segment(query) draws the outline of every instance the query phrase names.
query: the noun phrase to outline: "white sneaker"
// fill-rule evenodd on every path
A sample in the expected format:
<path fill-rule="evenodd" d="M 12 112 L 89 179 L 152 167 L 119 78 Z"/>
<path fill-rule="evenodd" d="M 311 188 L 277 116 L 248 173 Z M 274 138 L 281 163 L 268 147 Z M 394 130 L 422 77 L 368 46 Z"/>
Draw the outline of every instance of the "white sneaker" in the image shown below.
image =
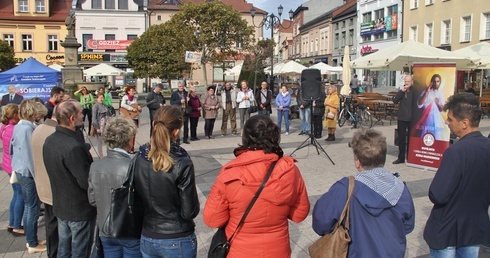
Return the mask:
<path fill-rule="evenodd" d="M 286 132 L 286 135 L 289 135 L 289 132 Z"/>

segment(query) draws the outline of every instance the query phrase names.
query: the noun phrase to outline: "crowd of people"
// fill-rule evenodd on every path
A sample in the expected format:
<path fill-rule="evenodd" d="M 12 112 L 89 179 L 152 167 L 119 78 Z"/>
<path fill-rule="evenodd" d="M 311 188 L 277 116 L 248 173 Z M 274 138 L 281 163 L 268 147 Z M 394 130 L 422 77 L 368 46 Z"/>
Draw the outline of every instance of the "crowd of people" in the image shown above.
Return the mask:
<path fill-rule="evenodd" d="M 82 132 L 88 103 L 71 99 L 62 88 L 54 87 L 49 100 L 44 106 L 35 100 L 21 100 L 20 104 L 10 103 L 4 106 L 1 129 L 3 145 L 2 169 L 17 181 L 12 183 L 13 195 L 10 205 L 8 231 L 17 236 L 25 236 L 27 252 L 34 253 L 47 251 L 48 257 L 89 257 L 97 226 L 105 257 L 196 257 L 198 244 L 194 219 L 201 212 L 192 157 L 183 147 L 188 140 L 197 140 L 197 121 L 204 111 L 206 138 L 211 139 L 218 109 L 223 109 L 222 134 L 226 134 L 228 117 L 231 121 L 231 133 L 236 135 L 236 107 L 241 117 L 241 143 L 233 152 L 236 157 L 222 167 L 204 204 L 203 221 L 210 228 L 224 228 L 227 237 L 234 236 L 227 257 L 291 257 L 289 221 L 299 223 L 307 217 L 311 209 L 306 186 L 295 159 L 285 155 L 280 145 L 282 119 L 286 124 L 286 134 L 290 133 L 287 112 L 292 98 L 284 84 L 277 99 L 278 124 L 270 119 L 272 94 L 265 81 L 255 94 L 244 80 L 238 93 L 228 83 L 218 99 L 213 87 L 208 87 L 206 94 L 199 98 L 192 86 L 186 91 L 182 82 L 170 98 L 170 106 L 161 95 L 162 85 L 157 85 L 147 99 L 151 122 L 149 142 L 135 148 L 138 120 L 142 107 L 137 104 L 134 87 L 128 87 L 120 105 L 129 115 L 109 116 L 104 93 L 99 91 L 91 108 L 93 130 L 107 147 L 107 155 L 94 161 Z M 490 140 L 478 131 L 481 112 L 475 95 L 462 93 L 451 96 L 441 109 L 448 112 L 447 126 L 460 140 L 447 149 L 429 190 L 429 198 L 434 205 L 425 228 L 424 236 L 433 257 L 477 257 L 479 245 L 490 244 L 489 189 L 486 185 L 490 178 L 486 170 L 490 165 Z M 412 196 L 406 184 L 385 168 L 387 149 L 386 137 L 375 129 L 356 131 L 350 143 L 356 174 L 352 201 L 350 205 L 350 235 L 352 240 L 348 248 L 348 257 L 404 257 L 407 246 L 407 236 L 415 227 L 415 210 Z M 134 238 L 116 238 L 104 233 L 103 229 L 111 209 L 111 191 L 127 180 L 128 170 L 134 174 L 134 191 L 144 210 L 141 234 Z M 324 122 L 328 130 L 328 141 L 335 140 L 335 115 L 338 110 L 338 95 L 335 87 L 328 87 L 328 96 L 323 95 L 317 100 L 304 100 L 300 89 L 298 102 L 302 119 L 301 133 L 320 137 Z M 315 203 L 312 211 L 313 229 L 320 236 L 329 234 L 338 220 L 347 198 L 348 178 L 341 178 Z M 252 198 L 270 168 L 272 172 L 240 231 L 235 231 Z M 41 201 L 45 208 L 46 241 L 40 240 L 37 233 Z M 249 116 L 252 102 L 256 103 L 259 115 Z M 400 96 L 410 90 L 410 77 Z"/>

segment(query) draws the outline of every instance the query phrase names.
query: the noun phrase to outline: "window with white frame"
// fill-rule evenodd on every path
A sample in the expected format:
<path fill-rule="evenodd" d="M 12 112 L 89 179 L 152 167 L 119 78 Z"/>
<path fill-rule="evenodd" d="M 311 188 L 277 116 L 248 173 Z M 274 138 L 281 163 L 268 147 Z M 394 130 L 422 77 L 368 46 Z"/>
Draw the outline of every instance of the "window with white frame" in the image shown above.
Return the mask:
<path fill-rule="evenodd" d="M 314 47 L 314 42 L 312 39 L 310 42 L 310 47 L 309 51 L 310 49 L 310 54 L 313 55 Z"/>
<path fill-rule="evenodd" d="M 350 30 L 349 31 L 348 45 L 351 46 L 353 45 L 354 34 L 354 30 L 352 29 Z"/>
<path fill-rule="evenodd" d="M 483 39 L 490 39 L 490 13 L 486 13 L 482 15 L 484 17 L 482 17 L 483 19 L 481 23 L 483 25 L 481 26 L 484 31 L 480 34 L 484 36 Z"/>
<path fill-rule="evenodd" d="M 3 35 L 3 39 L 10 47 L 14 48 L 14 35 L 12 34 L 5 34 Z"/>
<path fill-rule="evenodd" d="M 48 35 L 48 51 L 51 52 L 57 52 L 58 50 L 58 36 L 56 35 Z"/>
<path fill-rule="evenodd" d="M 461 25 L 462 30 L 461 33 L 461 41 L 466 42 L 471 41 L 471 16 L 467 16 L 462 18 Z"/>
<path fill-rule="evenodd" d="M 45 13 L 46 11 L 45 0 L 37 0 L 35 1 L 36 11 L 38 13 Z"/>
<path fill-rule="evenodd" d="M 315 52 L 318 52 L 319 44 L 318 38 L 316 39 L 315 40 Z"/>
<path fill-rule="evenodd" d="M 425 4 L 427 5 L 431 5 L 434 4 L 434 0 L 425 0 Z"/>
<path fill-rule="evenodd" d="M 102 0 L 91 0 L 92 7 L 90 8 L 93 9 L 102 9 Z"/>
<path fill-rule="evenodd" d="M 415 9 L 418 8 L 418 0 L 410 0 L 410 7 L 411 9 Z"/>
<path fill-rule="evenodd" d="M 417 41 L 418 37 L 417 38 L 418 32 L 418 27 L 416 26 L 411 26 L 410 29 L 409 39 L 415 41 Z"/>
<path fill-rule="evenodd" d="M 18 11 L 21 12 L 29 12 L 28 1 L 29 0 L 18 0 Z"/>
<path fill-rule="evenodd" d="M 352 17 L 349 21 L 349 26 L 353 26 L 353 20 Z"/>
<path fill-rule="evenodd" d="M 339 48 L 339 33 L 337 33 L 335 34 L 334 43 L 334 48 L 337 48 L 335 49 Z"/>
<path fill-rule="evenodd" d="M 446 21 L 442 21 L 441 28 L 441 44 L 450 44 L 451 38 L 451 21 L 449 20 L 444 20 Z"/>
<path fill-rule="evenodd" d="M 121 10 L 128 10 L 128 0 L 118 0 L 118 9 Z"/>
<path fill-rule="evenodd" d="M 387 8 L 387 15 L 389 16 L 397 13 L 398 11 L 398 6 L 396 3 L 395 5 L 389 6 Z"/>
<path fill-rule="evenodd" d="M 22 34 L 22 51 L 32 51 L 33 42 L 32 41 L 32 35 L 28 34 Z"/>
<path fill-rule="evenodd" d="M 433 24 L 431 23 L 427 23 L 429 24 L 425 24 L 425 44 L 433 46 Z"/>
<path fill-rule="evenodd" d="M 377 19 L 383 19 L 385 18 L 384 13 L 384 8 L 376 10 L 374 12 L 374 18 Z"/>
<path fill-rule="evenodd" d="M 104 8 L 107 9 L 115 9 L 115 0 L 105 0 L 105 4 Z"/>

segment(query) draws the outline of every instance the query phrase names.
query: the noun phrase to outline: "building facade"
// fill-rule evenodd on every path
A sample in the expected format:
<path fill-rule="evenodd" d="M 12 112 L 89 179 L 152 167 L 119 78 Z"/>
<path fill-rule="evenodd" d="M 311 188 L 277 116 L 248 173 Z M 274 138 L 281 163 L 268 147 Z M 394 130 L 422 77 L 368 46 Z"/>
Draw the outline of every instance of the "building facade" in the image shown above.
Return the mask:
<path fill-rule="evenodd" d="M 402 4 L 401 0 L 361 0 L 357 2 L 359 34 L 357 35 L 359 44 L 356 48 L 360 57 L 400 43 L 401 41 L 402 27 L 398 24 L 401 24 L 401 16 Z M 364 78 L 369 72 L 373 82 L 374 87 L 392 86 L 401 87 L 403 84 L 401 75 L 403 71 L 381 71 L 357 70 L 358 78 Z"/>
<path fill-rule="evenodd" d="M 349 47 L 350 54 L 349 58 L 352 60 L 358 58 L 357 44 L 358 44 L 356 35 L 357 31 L 357 6 L 355 1 L 351 1 L 333 12 L 332 17 L 332 36 L 333 34 L 332 42 L 333 42 L 331 62 L 330 65 L 335 66 L 344 66 L 344 53 L 345 45 Z"/>
<path fill-rule="evenodd" d="M 71 7 L 71 0 L 60 0 L 56 1 L 50 0 L 2 0 L 0 7 L 0 31 L 1 39 L 7 42 L 15 50 L 15 58 L 18 64 L 19 64 L 31 57 L 47 65 L 56 64 L 64 65 L 64 50 L 59 41 L 63 40 L 67 34 L 65 20 Z"/>

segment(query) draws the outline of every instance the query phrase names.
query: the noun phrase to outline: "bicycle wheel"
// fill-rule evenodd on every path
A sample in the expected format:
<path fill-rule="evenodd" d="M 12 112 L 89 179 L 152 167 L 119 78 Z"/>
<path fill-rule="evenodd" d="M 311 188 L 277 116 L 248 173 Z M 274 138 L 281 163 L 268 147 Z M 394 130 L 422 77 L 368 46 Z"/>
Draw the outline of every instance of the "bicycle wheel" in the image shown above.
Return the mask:
<path fill-rule="evenodd" d="M 366 110 L 359 110 L 358 121 L 358 125 L 359 123 L 360 127 L 372 128 L 373 124 L 373 122 L 371 114 Z"/>
<path fill-rule="evenodd" d="M 345 123 L 347 119 L 348 113 L 344 107 L 340 113 L 338 117 L 338 123 L 339 127 L 342 127 Z"/>

